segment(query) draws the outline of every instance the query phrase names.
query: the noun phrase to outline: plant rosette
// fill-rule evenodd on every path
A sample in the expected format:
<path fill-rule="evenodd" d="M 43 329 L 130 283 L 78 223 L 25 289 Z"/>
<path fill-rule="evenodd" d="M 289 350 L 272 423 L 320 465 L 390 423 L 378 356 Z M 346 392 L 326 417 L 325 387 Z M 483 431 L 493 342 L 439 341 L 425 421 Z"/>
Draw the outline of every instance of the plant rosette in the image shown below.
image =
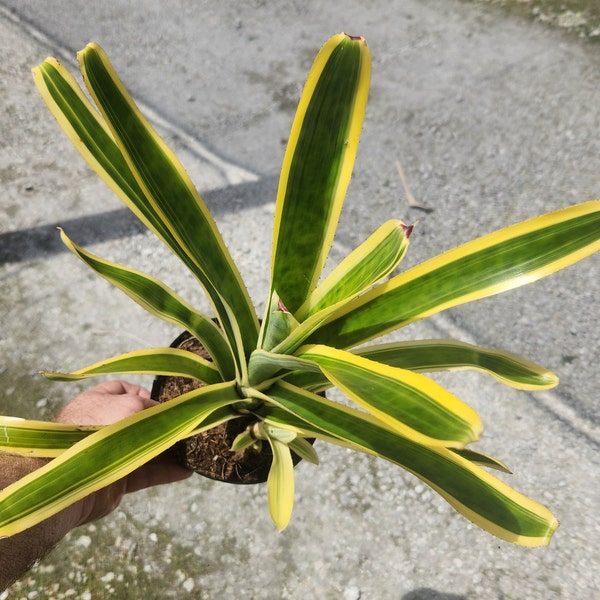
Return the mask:
<path fill-rule="evenodd" d="M 179 441 L 169 450 L 182 465 L 208 478 L 223 482 L 237 484 L 253 484 L 266 482 L 273 458 L 271 447 L 258 437 L 256 418 L 249 414 L 245 418 L 231 419 L 200 433 Z M 202 381 L 190 377 L 158 375 L 154 380 L 150 397 L 160 402 L 165 402 L 205 385 Z M 170 346 L 192 352 L 211 361 L 209 354 L 198 340 L 186 331 L 176 338 Z M 254 443 L 232 451 L 236 439 L 246 431 L 254 438 Z M 295 465 L 302 459 L 292 451 L 293 464 Z M 312 445 L 314 439 L 308 439 Z"/>
<path fill-rule="evenodd" d="M 270 513 L 277 529 L 285 529 L 291 517 L 294 495 L 293 454 L 316 464 L 318 454 L 308 440 L 313 438 L 388 460 L 423 480 L 465 517 L 499 538 L 526 546 L 547 545 L 558 524 L 550 510 L 518 492 L 492 474 L 491 470 L 509 471 L 504 464 L 469 447 L 481 436 L 482 424 L 475 411 L 424 374 L 444 370 L 476 369 L 515 389 L 549 389 L 559 381 L 549 370 L 512 354 L 452 340 L 425 340 L 364 344 L 436 312 L 526 284 L 568 266 L 600 249 L 600 200 L 579 204 L 499 230 L 393 275 L 409 245 L 412 227 L 396 219 L 386 222 L 328 273 L 323 272 L 353 168 L 368 95 L 371 61 L 365 39 L 341 33 L 328 40 L 315 58 L 302 93 L 284 157 L 276 200 L 268 301 L 260 323 L 241 277 L 209 211 L 178 160 L 137 108 L 102 49 L 92 43 L 77 55 L 91 102 L 71 74 L 52 57 L 34 69 L 34 80 L 53 115 L 87 162 L 145 225 L 181 260 L 209 298 L 214 315 L 201 313 L 158 279 L 91 254 L 60 232 L 64 244 L 88 266 L 152 314 L 191 333 L 202 344 L 211 360 L 182 348 L 149 348 L 126 353 L 69 373 L 45 372 L 50 379 L 67 381 L 108 374 L 140 373 L 194 379 L 202 385 L 107 427 L 85 428 L 5 417 L 0 423 L 0 450 L 54 458 L 48 464 L 0 492 L 0 535 L 12 535 L 32 526 L 79 499 L 115 481 L 181 441 L 234 420 L 243 423 L 230 448 L 235 452 L 267 444 L 272 454 L 266 485 Z M 351 402 L 345 405 L 326 398 L 320 392 L 336 386 Z"/>

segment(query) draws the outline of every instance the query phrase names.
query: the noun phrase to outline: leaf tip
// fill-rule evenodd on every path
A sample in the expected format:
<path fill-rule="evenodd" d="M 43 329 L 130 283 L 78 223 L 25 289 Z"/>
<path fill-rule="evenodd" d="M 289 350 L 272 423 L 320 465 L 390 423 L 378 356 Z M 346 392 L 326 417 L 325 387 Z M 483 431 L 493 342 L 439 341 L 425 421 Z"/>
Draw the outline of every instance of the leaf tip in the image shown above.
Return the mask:
<path fill-rule="evenodd" d="M 289 314 L 290 312 L 285 305 L 281 299 L 282 298 L 278 298 L 276 311 L 284 313 Z"/>
<path fill-rule="evenodd" d="M 354 36 L 345 32 L 344 31 L 344 35 L 346 35 L 349 39 L 353 41 L 357 41 L 362 42 L 366 44 L 366 41 L 364 37 L 362 36 Z"/>
<path fill-rule="evenodd" d="M 410 225 L 407 225 L 403 223 L 400 223 L 400 227 L 404 233 L 405 236 L 407 240 L 410 239 L 411 236 L 415 227 L 418 223 L 418 221 Z"/>

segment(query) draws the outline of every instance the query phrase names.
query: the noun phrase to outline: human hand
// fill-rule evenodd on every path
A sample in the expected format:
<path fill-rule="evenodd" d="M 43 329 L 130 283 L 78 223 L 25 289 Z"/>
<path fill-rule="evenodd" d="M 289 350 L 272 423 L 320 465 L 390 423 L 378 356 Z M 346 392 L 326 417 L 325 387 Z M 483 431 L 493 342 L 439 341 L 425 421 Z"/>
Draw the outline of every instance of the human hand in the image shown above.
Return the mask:
<path fill-rule="evenodd" d="M 82 393 L 65 406 L 55 419 L 57 422 L 81 425 L 108 425 L 157 404 L 146 389 L 121 380 L 115 380 L 102 383 Z M 74 526 L 81 525 L 105 516 L 116 509 L 125 494 L 157 485 L 179 481 L 191 476 L 192 472 L 184 468 L 167 455 L 160 455 L 124 478 L 94 493 L 72 506 L 78 513 Z"/>
<path fill-rule="evenodd" d="M 60 423 L 82 425 L 108 425 L 142 410 L 155 405 L 155 401 L 150 399 L 150 393 L 142 387 L 120 380 L 112 380 L 100 384 L 82 393 L 69 402 L 56 417 L 55 421 Z"/>
<path fill-rule="evenodd" d="M 9 538 L 0 539 L 0 592 L 26 572 L 34 562 L 40 559 L 72 529 L 107 515 L 118 506 L 124 494 L 161 484 L 175 482 L 191 476 L 192 472 L 188 471 L 166 455 L 160 455 L 127 476 L 73 504 L 31 528 Z M 55 420 L 62 423 L 82 425 L 108 425 L 155 405 L 147 390 L 123 381 L 108 381 L 80 394 L 64 407 Z M 0 490 L 44 465 L 48 460 L 0 453 Z"/>

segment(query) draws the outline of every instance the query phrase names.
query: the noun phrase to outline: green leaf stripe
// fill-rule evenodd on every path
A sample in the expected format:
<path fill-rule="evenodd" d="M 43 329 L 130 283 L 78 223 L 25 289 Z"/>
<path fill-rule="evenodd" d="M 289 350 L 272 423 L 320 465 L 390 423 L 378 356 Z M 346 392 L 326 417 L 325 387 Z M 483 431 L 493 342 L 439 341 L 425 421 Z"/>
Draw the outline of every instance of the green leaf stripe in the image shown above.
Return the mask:
<path fill-rule="evenodd" d="M 268 351 L 287 338 L 298 326 L 298 322 L 295 317 L 291 314 L 283 304 L 276 291 L 271 294 L 270 300 L 265 312 L 259 335 L 259 341 L 257 347 Z"/>
<path fill-rule="evenodd" d="M 105 123 L 87 99 L 70 73 L 55 59 L 49 58 L 33 70 L 34 80 L 45 102 L 75 147 L 94 170 L 140 220 L 152 231 L 196 274 L 197 268 L 167 228 L 152 205 L 148 201 Z"/>
<path fill-rule="evenodd" d="M 240 401 L 235 383 L 224 383 L 195 390 L 170 401 L 147 409 L 103 428 L 85 438 L 46 465 L 6 488 L 0 494 L 0 536 L 12 535 L 45 519 L 87 495 L 120 479 L 147 462 L 187 435 L 214 411 Z"/>
<path fill-rule="evenodd" d="M 432 314 L 456 305 L 488 296 L 529 283 L 576 262 L 600 249 L 600 201 L 592 201 L 529 220 L 475 240 L 423 263 L 395 277 L 347 304 L 331 317 L 329 321 L 307 339 L 307 343 L 322 343 L 341 348 L 352 347 Z"/>
<path fill-rule="evenodd" d="M 507 352 L 485 348 L 454 340 L 438 339 L 396 342 L 365 347 L 354 351 L 356 355 L 389 365 L 417 372 L 430 372 L 469 369 L 481 371 L 493 377 L 502 383 L 511 387 L 528 390 L 552 388 L 558 384 L 558 378 L 545 368 L 530 361 Z"/>
<path fill-rule="evenodd" d="M 54 457 L 58 455 L 92 433 L 98 430 L 98 426 L 78 426 L 29 420 L 7 417 L 0 417 L 0 451 L 38 457 Z"/>
<path fill-rule="evenodd" d="M 354 162 L 367 98 L 370 73 L 370 56 L 364 40 L 351 38 L 343 33 L 331 38 L 320 51 L 309 74 L 292 128 L 282 167 L 277 200 L 274 232 L 271 292 L 277 291 L 289 311 L 294 314 L 315 287 L 331 244 Z"/>
<path fill-rule="evenodd" d="M 254 387 L 260 387 L 260 384 L 266 382 L 283 371 L 290 370 L 314 371 L 322 377 L 320 369 L 318 365 L 312 361 L 284 354 L 278 354 L 269 352 L 262 350 L 255 350 L 251 356 L 249 364 L 249 372 L 250 384 Z"/>
<path fill-rule="evenodd" d="M 204 345 L 222 376 L 223 381 L 235 378 L 235 367 L 231 350 L 222 333 L 212 320 L 189 305 L 171 289 L 156 278 L 103 259 L 85 250 L 70 240 L 61 229 L 61 237 L 65 245 L 85 263 L 101 276 L 126 294 L 150 313 L 166 321 L 177 325 L 189 331 Z"/>
<path fill-rule="evenodd" d="M 91 105 L 71 75 L 54 59 L 50 58 L 33 70 L 36 84 L 47 105 L 71 141 L 89 164 L 140 220 L 164 242 L 190 270 L 204 287 L 215 309 L 226 329 L 230 340 L 234 339 L 220 293 L 198 265 L 194 258 L 170 230 L 164 217 L 147 196 L 140 186 L 124 156 L 105 123 Z M 215 235 L 219 235 L 215 228 Z"/>
<path fill-rule="evenodd" d="M 89 44 L 78 56 L 82 72 L 89 90 L 103 114 L 131 170 L 161 219 L 182 248 L 199 268 L 197 275 L 205 286 L 218 312 L 219 317 L 232 345 L 236 342 L 228 329 L 228 316 L 222 309 L 222 303 L 228 305 L 236 316 L 236 320 L 241 331 L 247 355 L 256 347 L 258 331 L 258 321 L 248 293 L 211 215 L 184 169 L 175 156 L 142 115 L 119 79 L 103 50 L 95 44 Z"/>
<path fill-rule="evenodd" d="M 385 223 L 364 242 L 346 257 L 341 262 L 314 291 L 303 306 L 298 311 L 296 316 L 300 320 L 340 301 L 348 299 L 361 293 L 377 283 L 389 274 L 398 264 L 407 250 L 410 233 L 413 229 L 404 225 L 401 221 L 391 220 Z"/>
<path fill-rule="evenodd" d="M 495 469 L 508 474 L 512 474 L 509 468 L 502 462 L 495 458 L 467 448 L 460 449 L 452 449 L 455 453 L 464 458 L 479 465 Z"/>
<path fill-rule="evenodd" d="M 314 361 L 330 381 L 346 395 L 392 429 L 426 444 L 460 447 L 478 439 L 482 429 L 481 421 L 474 410 L 436 383 L 419 374 L 377 363 L 341 350 L 337 350 L 324 346 L 308 346 L 300 349 L 298 357 Z"/>
<path fill-rule="evenodd" d="M 49 372 L 49 371 L 42 372 L 45 377 L 57 381 L 72 381 L 105 374 L 143 374 L 173 376 L 177 376 L 193 378 L 207 384 L 219 383 L 223 381 L 222 377 L 212 363 L 192 352 L 173 348 L 149 348 L 116 356 L 70 373 Z"/>
<path fill-rule="evenodd" d="M 425 446 L 366 419 L 360 413 L 280 381 L 271 388 L 269 395 L 285 409 L 340 441 L 345 447 L 349 442 L 357 449 L 387 459 L 414 474 L 443 496 L 453 507 L 481 528 L 506 541 L 527 546 L 539 546 L 548 544 L 558 522 L 548 509 L 517 492 L 501 481 L 451 450 L 445 448 Z"/>
<path fill-rule="evenodd" d="M 475 370 L 488 374 L 503 384 L 518 389 L 527 390 L 546 389 L 554 387 L 558 384 L 558 379 L 554 374 L 543 367 L 523 358 L 507 352 L 476 346 L 460 341 L 444 339 L 430 339 L 388 343 L 363 347 L 350 351 L 355 355 L 387 365 L 422 373 L 442 371 Z M 301 372 L 285 376 L 288 382 L 312 391 L 323 391 L 332 385 L 320 372 Z"/>

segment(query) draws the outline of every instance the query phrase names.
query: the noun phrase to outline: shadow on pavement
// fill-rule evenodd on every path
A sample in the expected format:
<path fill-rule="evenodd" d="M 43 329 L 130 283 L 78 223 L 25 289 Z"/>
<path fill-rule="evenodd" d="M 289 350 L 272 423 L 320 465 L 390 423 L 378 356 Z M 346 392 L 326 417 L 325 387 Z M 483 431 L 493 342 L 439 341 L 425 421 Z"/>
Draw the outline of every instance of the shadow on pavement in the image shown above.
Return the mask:
<path fill-rule="evenodd" d="M 402 600 L 467 600 L 465 596 L 461 595 L 443 593 L 429 588 L 419 588 L 408 593 L 402 596 Z"/>
<path fill-rule="evenodd" d="M 67 250 L 61 242 L 56 227 L 61 227 L 77 243 L 84 246 L 140 234 L 147 230 L 128 208 L 123 208 L 101 213 L 65 220 L 58 222 L 0 234 L 0 264 L 14 263 L 52 255 Z M 202 194 L 204 200 L 213 216 L 235 212 L 240 209 L 275 201 L 277 181 L 276 177 L 266 177 L 257 181 L 215 190 Z"/>

